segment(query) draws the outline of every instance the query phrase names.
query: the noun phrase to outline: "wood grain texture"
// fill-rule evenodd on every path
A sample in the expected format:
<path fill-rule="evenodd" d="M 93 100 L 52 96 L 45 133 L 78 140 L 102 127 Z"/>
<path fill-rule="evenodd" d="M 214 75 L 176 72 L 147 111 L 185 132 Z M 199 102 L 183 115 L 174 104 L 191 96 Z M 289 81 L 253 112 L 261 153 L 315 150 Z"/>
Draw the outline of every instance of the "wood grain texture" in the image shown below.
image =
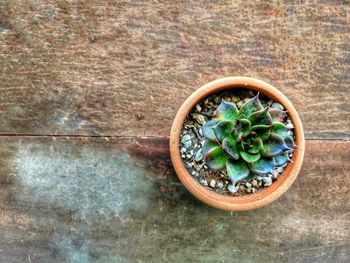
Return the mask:
<path fill-rule="evenodd" d="M 243 1 L 121 1 L 117 0 L 99 1 L 95 0 L 83 1 L 21 1 L 8 0 L 0 2 L 0 133 L 95 135 L 168 135 L 173 117 L 184 99 L 201 85 L 223 76 L 238 75 L 252 76 L 265 80 L 283 91 L 295 105 L 300 114 L 307 133 L 313 133 L 312 137 L 321 138 L 323 132 L 342 138 L 343 132 L 349 131 L 350 91 L 350 6 L 348 1 L 276 1 L 272 3 Z"/>
<path fill-rule="evenodd" d="M 0 256 L 0 262 L 153 262 L 294 262 L 350 262 L 349 222 L 350 211 L 349 170 L 350 142 L 330 141 L 307 141 L 306 156 L 302 171 L 296 182 L 284 196 L 269 206 L 251 212 L 233 213 L 216 210 L 198 202 L 182 187 L 172 169 L 169 158 L 168 138 L 125 138 L 121 139 L 105 138 L 86 139 L 82 138 L 18 137 L 0 137 L 0 144 Z"/>

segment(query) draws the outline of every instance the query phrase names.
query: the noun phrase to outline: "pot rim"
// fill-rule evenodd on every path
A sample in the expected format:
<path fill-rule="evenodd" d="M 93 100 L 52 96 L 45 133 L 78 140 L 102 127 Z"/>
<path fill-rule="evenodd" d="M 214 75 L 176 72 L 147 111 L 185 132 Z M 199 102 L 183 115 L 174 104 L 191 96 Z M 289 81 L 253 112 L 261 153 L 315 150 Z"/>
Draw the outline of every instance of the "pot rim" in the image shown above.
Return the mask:
<path fill-rule="evenodd" d="M 208 205 L 221 209 L 232 211 L 242 211 L 256 209 L 271 203 L 277 199 L 286 192 L 295 180 L 301 168 L 303 160 L 305 148 L 305 142 L 302 124 L 295 108 L 285 95 L 273 86 L 263 81 L 253 78 L 247 77 L 235 76 L 217 79 L 204 85 L 191 94 L 184 102 L 181 106 L 176 115 L 171 129 L 170 140 L 170 154 L 173 165 L 178 177 L 185 187 L 197 198 Z M 254 193 L 236 197 L 220 194 L 205 188 L 188 173 L 181 158 L 179 147 L 181 130 L 186 117 L 194 106 L 208 96 L 221 91 L 236 88 L 244 88 L 260 92 L 266 96 L 283 105 L 287 112 L 294 126 L 295 142 L 297 146 L 294 150 L 292 158 L 292 162 L 288 163 L 282 174 L 269 186 Z"/>

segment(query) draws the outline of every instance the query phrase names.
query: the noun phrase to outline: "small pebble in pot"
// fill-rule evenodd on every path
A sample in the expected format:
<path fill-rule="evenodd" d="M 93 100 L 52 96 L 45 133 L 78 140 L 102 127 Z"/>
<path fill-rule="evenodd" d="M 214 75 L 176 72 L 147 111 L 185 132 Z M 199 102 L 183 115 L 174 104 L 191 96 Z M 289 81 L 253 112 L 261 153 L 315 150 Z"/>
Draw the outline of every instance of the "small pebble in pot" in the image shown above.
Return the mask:
<path fill-rule="evenodd" d="M 199 124 L 203 124 L 207 121 L 206 120 L 204 116 L 200 114 L 195 114 L 197 115 L 194 115 L 193 119 L 195 119 Z"/>
<path fill-rule="evenodd" d="M 198 131 L 200 136 L 203 136 L 203 133 L 201 128 L 200 127 L 199 131 Z"/>
<path fill-rule="evenodd" d="M 220 97 L 215 97 L 214 100 L 215 103 L 218 104 L 219 104 L 221 100 Z"/>
<path fill-rule="evenodd" d="M 279 169 L 278 167 L 276 171 L 279 173 L 281 173 L 285 170 L 281 167 L 279 167 Z"/>
<path fill-rule="evenodd" d="M 236 105 L 239 109 L 243 106 L 244 102 L 242 101 L 238 101 L 236 104 Z"/>
<path fill-rule="evenodd" d="M 193 164 L 191 163 L 186 163 L 186 167 L 189 168 L 193 167 Z"/>
<path fill-rule="evenodd" d="M 265 177 L 263 178 L 264 186 L 268 186 L 272 184 L 272 179 L 269 177 Z"/>
<path fill-rule="evenodd" d="M 208 186 L 208 184 L 206 180 L 205 179 L 201 179 L 200 181 L 200 185 L 201 184 L 204 186 Z"/>
<path fill-rule="evenodd" d="M 279 103 L 276 102 L 272 104 L 271 107 L 274 108 L 281 110 L 285 110 L 284 109 L 283 105 L 282 105 Z"/>
<path fill-rule="evenodd" d="M 272 173 L 272 178 L 277 179 L 277 178 L 279 174 L 275 169 Z"/>
<path fill-rule="evenodd" d="M 236 187 L 234 185 L 230 184 L 227 189 L 232 193 L 236 193 L 237 191 Z"/>
<path fill-rule="evenodd" d="M 257 189 L 253 187 L 252 189 L 252 193 L 254 193 L 258 190 Z"/>
<path fill-rule="evenodd" d="M 189 140 L 190 141 L 185 141 L 183 144 L 186 149 L 189 149 L 191 146 L 191 141 Z"/>
<path fill-rule="evenodd" d="M 263 180 L 262 179 L 262 177 L 261 176 L 257 176 L 256 180 L 257 179 L 259 181 Z"/>
<path fill-rule="evenodd" d="M 236 102 L 235 103 L 239 101 L 239 97 L 235 96 L 232 97 L 232 102 Z"/>
<path fill-rule="evenodd" d="M 251 183 L 247 182 L 246 182 L 245 186 L 248 188 L 249 188 L 253 185 Z"/>
<path fill-rule="evenodd" d="M 221 189 L 225 186 L 224 185 L 222 181 L 218 181 L 217 183 L 217 187 L 220 189 Z"/>
<path fill-rule="evenodd" d="M 195 158 L 195 160 L 196 162 L 200 162 L 204 157 L 202 151 L 200 150 L 196 153 Z"/>
<path fill-rule="evenodd" d="M 181 140 L 181 143 L 185 143 L 185 142 L 190 140 L 191 138 L 192 137 L 188 134 L 187 134 L 183 136 Z"/>
<path fill-rule="evenodd" d="M 211 188 L 215 188 L 216 184 L 216 182 L 213 178 L 212 181 L 211 179 L 209 184 Z"/>
<path fill-rule="evenodd" d="M 291 123 L 287 123 L 289 124 L 286 124 L 286 128 L 289 129 L 293 129 L 294 127 L 295 126 Z"/>
<path fill-rule="evenodd" d="M 253 179 L 252 182 L 252 186 L 254 187 L 258 187 L 258 184 L 257 180 Z"/>
<path fill-rule="evenodd" d="M 252 188 L 247 188 L 246 191 L 247 193 L 251 193 L 252 192 Z"/>
<path fill-rule="evenodd" d="M 195 106 L 197 111 L 200 112 L 202 109 L 200 105 L 198 104 Z"/>

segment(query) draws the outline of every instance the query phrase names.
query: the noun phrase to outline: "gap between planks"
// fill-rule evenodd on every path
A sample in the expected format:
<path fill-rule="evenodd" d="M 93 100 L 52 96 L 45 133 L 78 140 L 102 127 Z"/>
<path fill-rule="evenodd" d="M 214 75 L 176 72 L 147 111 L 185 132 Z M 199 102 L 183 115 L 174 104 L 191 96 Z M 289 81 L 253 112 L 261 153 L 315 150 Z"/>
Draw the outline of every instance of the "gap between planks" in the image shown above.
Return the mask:
<path fill-rule="evenodd" d="M 0 137 L 41 137 L 64 138 L 111 138 L 115 139 L 132 138 L 158 138 L 169 139 L 169 136 L 157 136 L 159 135 L 151 136 L 129 136 L 107 135 L 91 135 L 75 134 L 77 135 L 71 134 L 34 134 L 19 134 L 5 133 L 0 135 Z M 350 141 L 350 132 L 336 133 L 338 132 L 310 132 L 305 134 L 306 140 L 327 140 L 346 141 Z"/>

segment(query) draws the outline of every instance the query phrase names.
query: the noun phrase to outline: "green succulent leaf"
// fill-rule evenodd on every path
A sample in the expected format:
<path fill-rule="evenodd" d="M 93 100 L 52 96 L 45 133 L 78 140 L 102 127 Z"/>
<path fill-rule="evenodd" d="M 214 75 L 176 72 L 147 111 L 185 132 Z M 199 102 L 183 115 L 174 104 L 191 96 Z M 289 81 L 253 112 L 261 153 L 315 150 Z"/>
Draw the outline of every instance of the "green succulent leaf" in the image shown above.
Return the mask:
<path fill-rule="evenodd" d="M 216 137 L 214 131 L 212 127 L 216 125 L 217 123 L 218 122 L 214 119 L 213 119 L 203 124 L 202 129 L 203 136 L 208 139 L 214 141 L 216 140 Z"/>
<path fill-rule="evenodd" d="M 260 133 L 256 136 L 262 140 L 262 142 L 264 142 L 269 139 L 271 133 L 270 130 L 267 130 L 263 131 L 259 131 Z"/>
<path fill-rule="evenodd" d="M 291 136 L 286 136 L 284 139 L 285 144 L 291 149 L 297 148 L 296 147 L 294 140 Z"/>
<path fill-rule="evenodd" d="M 289 162 L 290 158 L 289 160 L 288 153 L 283 153 L 281 154 L 274 157 L 273 156 L 274 163 L 275 161 L 275 166 L 278 167 L 282 166 Z"/>
<path fill-rule="evenodd" d="M 257 111 L 249 115 L 248 119 L 253 127 L 256 125 L 271 125 L 272 123 L 272 119 L 270 115 L 266 109 L 262 109 L 262 110 Z"/>
<path fill-rule="evenodd" d="M 258 132 L 253 131 L 249 131 L 249 132 L 243 135 L 242 138 L 242 139 L 245 144 L 249 144 L 250 145 L 253 139 L 256 137 L 257 133 Z"/>
<path fill-rule="evenodd" d="M 242 142 L 243 138 L 242 140 L 243 136 L 243 132 L 237 132 L 235 133 L 236 137 L 235 136 L 236 140 L 237 143 Z"/>
<path fill-rule="evenodd" d="M 235 129 L 237 133 L 245 134 L 245 133 L 249 132 L 249 131 L 251 127 L 251 122 L 246 119 L 238 119 L 236 123 Z"/>
<path fill-rule="evenodd" d="M 230 102 L 227 102 L 223 100 L 216 110 L 215 114 L 217 119 L 221 121 L 230 121 L 234 123 L 235 123 L 238 117 L 238 114 L 239 112 L 235 104 Z"/>
<path fill-rule="evenodd" d="M 213 148 L 220 147 L 220 145 L 215 141 L 205 140 L 205 141 L 202 148 L 203 155 L 205 155 L 213 149 Z"/>
<path fill-rule="evenodd" d="M 284 119 L 287 115 L 286 111 L 283 111 L 279 109 L 275 108 L 269 108 L 268 111 L 271 117 L 273 122 L 279 122 L 283 121 L 283 117 Z"/>
<path fill-rule="evenodd" d="M 226 164 L 227 172 L 228 175 L 233 184 L 234 184 L 244 179 L 248 176 L 250 172 L 248 167 L 246 163 L 242 161 L 240 161 L 228 160 Z"/>
<path fill-rule="evenodd" d="M 239 158 L 239 152 L 237 148 L 236 140 L 235 139 L 231 137 L 226 137 L 222 142 L 222 146 L 224 150 L 229 156 L 235 160 L 238 160 Z"/>
<path fill-rule="evenodd" d="M 246 148 L 243 141 L 239 141 L 237 144 L 237 148 L 241 151 L 245 151 L 245 147 Z"/>
<path fill-rule="evenodd" d="M 262 156 L 267 157 L 272 157 L 277 155 L 285 151 L 290 149 L 286 144 L 282 138 L 278 135 L 273 133 L 271 133 L 269 137 L 264 143 L 263 148 L 260 153 L 261 153 Z"/>
<path fill-rule="evenodd" d="M 240 110 L 239 115 L 240 118 L 243 119 L 247 119 L 249 115 L 253 114 L 252 113 L 260 110 L 264 108 L 263 107 L 259 99 L 259 94 L 256 95 L 256 96 L 244 104 Z"/>
<path fill-rule="evenodd" d="M 254 142 L 251 146 L 251 147 L 248 151 L 249 153 L 256 154 L 260 152 L 263 148 L 263 143 L 261 139 L 260 138 L 256 138 Z"/>
<path fill-rule="evenodd" d="M 259 153 L 255 154 L 251 154 L 246 152 L 240 152 L 240 154 L 243 160 L 248 163 L 252 163 L 258 161 L 260 159 L 260 155 Z"/>
<path fill-rule="evenodd" d="M 252 129 L 249 130 L 254 131 L 264 131 L 269 129 L 272 127 L 269 125 L 256 125 L 250 128 Z"/>
<path fill-rule="evenodd" d="M 257 161 L 253 163 L 250 165 L 250 169 L 255 173 L 259 175 L 262 175 L 271 174 L 274 169 L 275 165 L 273 160 L 265 159 L 262 158 Z"/>
<path fill-rule="evenodd" d="M 233 130 L 234 125 L 233 122 L 229 121 L 221 121 L 211 128 L 215 131 L 214 132 L 216 137 L 220 142 L 225 138 L 230 136 Z"/>
<path fill-rule="evenodd" d="M 271 130 L 271 132 L 276 134 L 280 136 L 281 138 L 285 138 L 289 130 L 283 123 L 277 122 L 273 122 Z"/>
<path fill-rule="evenodd" d="M 224 152 L 220 146 L 218 146 L 213 148 L 205 154 L 205 161 L 209 168 L 213 170 L 219 170 L 225 167 L 228 157 L 226 153 Z"/>

